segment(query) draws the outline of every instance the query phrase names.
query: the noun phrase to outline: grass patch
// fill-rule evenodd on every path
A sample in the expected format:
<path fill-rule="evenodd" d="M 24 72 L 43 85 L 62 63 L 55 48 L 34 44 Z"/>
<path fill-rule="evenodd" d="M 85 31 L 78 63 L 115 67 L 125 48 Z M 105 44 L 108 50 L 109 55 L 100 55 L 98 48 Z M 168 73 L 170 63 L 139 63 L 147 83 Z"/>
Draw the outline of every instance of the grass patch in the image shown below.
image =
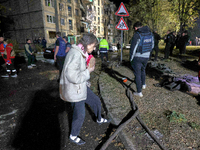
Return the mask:
<path fill-rule="evenodd" d="M 178 113 L 176 111 L 172 111 L 170 115 L 166 116 L 169 118 L 170 122 L 179 122 L 177 123 L 185 122 L 188 120 L 186 119 L 184 114 Z"/>

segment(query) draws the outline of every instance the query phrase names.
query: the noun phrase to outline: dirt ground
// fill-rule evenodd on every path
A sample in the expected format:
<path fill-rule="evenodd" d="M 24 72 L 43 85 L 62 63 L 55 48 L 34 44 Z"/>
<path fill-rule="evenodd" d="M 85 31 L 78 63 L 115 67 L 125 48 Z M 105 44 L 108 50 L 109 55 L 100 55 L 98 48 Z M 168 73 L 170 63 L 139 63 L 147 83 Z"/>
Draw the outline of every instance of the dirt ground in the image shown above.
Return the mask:
<path fill-rule="evenodd" d="M 147 72 L 146 82 L 147 88 L 142 91 L 144 96 L 142 98 L 134 97 L 134 100 L 138 107 L 140 111 L 140 115 L 143 120 L 153 133 L 160 139 L 162 144 L 168 149 L 175 150 L 200 150 L 200 119 L 199 115 L 200 109 L 200 101 L 199 96 L 195 96 L 188 93 L 182 92 L 178 90 L 171 91 L 163 87 L 158 87 L 154 86 L 161 80 L 161 78 L 156 78 L 154 73 L 150 68 Z M 132 91 L 135 91 L 136 89 L 135 83 L 131 83 L 134 81 L 134 75 L 129 64 L 128 60 L 129 56 L 126 50 L 123 54 L 123 63 L 120 65 L 116 62 L 113 61 L 111 65 L 106 69 L 105 73 L 101 73 L 101 76 L 99 81 L 103 88 L 102 96 L 107 97 L 107 107 L 111 114 L 116 118 L 115 122 L 118 123 L 126 116 L 131 109 L 130 102 L 126 94 L 125 90 L 124 85 L 120 84 L 119 80 L 122 80 L 123 77 L 125 77 L 129 80 L 124 84 L 128 87 L 129 86 Z M 199 50 L 190 51 L 186 54 L 181 56 L 178 55 L 178 50 L 174 50 L 174 55 L 168 60 L 162 60 L 163 55 L 162 50 L 159 54 L 159 59 L 158 63 L 166 64 L 176 75 L 183 75 L 188 74 L 193 76 L 197 76 L 198 72 L 198 68 L 197 63 Z M 129 123 L 123 131 L 128 137 L 128 138 L 134 145 L 136 150 L 158 150 L 160 149 L 157 144 L 153 141 L 141 126 L 136 119 Z"/>
<path fill-rule="evenodd" d="M 49 65 L 43 64 L 37 68 L 37 73 L 32 69 L 29 73 L 27 69 L 22 67 L 23 76 L 19 76 L 17 79 L 5 80 L 0 80 L 1 86 L 0 94 L 5 98 L 1 100 L 1 114 L 12 112 L 6 116 L 1 116 L 0 121 L 0 127 L 4 126 L 4 130 L 0 129 L 1 139 L 2 143 L 8 144 L 9 141 L 15 141 L 15 147 L 34 147 L 33 143 L 38 144 L 42 144 L 41 140 L 45 140 L 46 146 L 39 149 L 56 147 L 58 150 L 65 142 L 60 143 L 61 140 L 67 139 L 67 137 L 63 137 L 63 132 L 69 132 L 62 129 L 66 125 L 63 120 L 64 105 L 59 99 L 56 80 L 58 72 Z M 159 83 L 159 79 L 155 78 L 153 73 L 150 69 L 147 73 L 146 81 L 147 87 L 143 92 L 144 97 L 140 98 L 134 96 L 134 100 L 138 107 L 140 112 L 140 116 L 153 133 L 154 132 L 166 148 L 173 150 L 200 150 L 200 119 L 199 115 L 200 109 L 200 101 L 198 96 L 193 96 L 180 91 L 170 91 L 163 87 L 157 87 L 153 85 Z M 128 61 L 129 56 L 128 52 L 124 51 L 123 56 L 123 62 L 120 66 L 118 62 L 120 54 L 109 53 L 109 57 L 113 59 L 108 64 L 108 68 L 104 69 L 99 58 L 97 60 L 97 64 L 95 70 L 91 75 L 91 88 L 97 95 L 99 92 L 99 84 L 103 84 L 104 92 L 98 95 L 101 97 L 107 97 L 110 103 L 107 107 L 110 111 L 107 113 L 112 113 L 116 119 L 114 123 L 118 123 L 131 111 L 131 106 L 124 87 L 119 81 L 125 76 L 128 80 L 124 85 L 129 86 L 132 91 L 135 91 L 134 76 Z M 159 59 L 158 63 L 163 63 L 172 69 L 172 71 L 178 74 L 189 74 L 197 77 L 198 68 L 195 60 L 198 60 L 198 50 L 186 53 L 188 54 L 180 57 L 175 49 L 174 55 L 169 61 L 162 61 L 163 53 L 159 53 Z M 133 143 L 136 150 L 160 150 L 158 146 L 148 135 L 138 122 L 137 120 L 132 120 L 123 131 L 127 136 L 129 140 Z M 118 149 L 125 149 L 122 143 L 118 141 L 111 144 Z M 96 138 L 94 142 L 97 147 L 102 139 L 101 134 L 97 135 L 94 131 Z M 93 128 L 88 129 L 83 135 L 87 135 L 92 130 L 96 131 L 95 127 L 92 123 Z M 48 130 L 41 130 L 47 126 L 54 123 L 56 128 L 45 128 Z M 83 137 L 87 140 L 92 142 L 93 135 Z M 102 128 L 106 133 L 106 126 Z M 18 132 L 16 133 L 16 128 L 19 128 Z M 15 134 L 19 135 L 13 139 Z M 90 122 L 86 121 L 88 126 Z M 76 149 L 72 144 L 72 148 Z M 41 98 L 42 95 L 45 99 Z"/>

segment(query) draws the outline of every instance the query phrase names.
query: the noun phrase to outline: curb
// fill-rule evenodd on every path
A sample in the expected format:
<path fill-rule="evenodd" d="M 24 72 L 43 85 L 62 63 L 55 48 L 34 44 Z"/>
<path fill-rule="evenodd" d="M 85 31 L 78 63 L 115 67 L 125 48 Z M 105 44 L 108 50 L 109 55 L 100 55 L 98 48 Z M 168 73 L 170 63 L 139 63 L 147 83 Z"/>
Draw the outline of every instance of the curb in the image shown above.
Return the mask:
<path fill-rule="evenodd" d="M 127 150 L 137 150 L 133 147 L 135 147 L 133 144 L 126 135 L 123 131 L 123 130 L 118 133 L 120 134 L 118 134 L 120 139 L 124 145 Z M 111 124 L 112 123 L 116 125 L 118 125 L 119 120 L 118 122 L 117 119 L 113 116 L 115 115 L 111 114 L 107 106 L 106 105 L 106 97 L 103 97 L 101 93 L 102 93 L 103 90 L 102 89 L 101 84 L 97 84 L 99 85 L 99 89 L 101 96 L 101 97 L 103 101 L 107 111 L 108 111 L 108 117 L 112 120 Z"/>

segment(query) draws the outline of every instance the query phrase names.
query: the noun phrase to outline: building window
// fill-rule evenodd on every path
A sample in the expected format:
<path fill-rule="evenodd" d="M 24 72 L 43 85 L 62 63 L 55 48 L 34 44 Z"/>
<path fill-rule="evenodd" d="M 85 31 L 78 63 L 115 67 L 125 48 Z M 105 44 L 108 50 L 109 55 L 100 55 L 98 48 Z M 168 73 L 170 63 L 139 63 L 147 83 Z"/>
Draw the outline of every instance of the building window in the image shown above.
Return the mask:
<path fill-rule="evenodd" d="M 101 21 L 102 21 L 103 24 L 104 22 L 104 18 L 103 17 Z"/>
<path fill-rule="evenodd" d="M 49 39 L 54 39 L 56 36 L 56 32 L 54 31 L 49 31 Z"/>
<path fill-rule="evenodd" d="M 77 9 L 75 9 L 75 12 L 76 16 L 79 16 L 79 10 Z"/>
<path fill-rule="evenodd" d="M 78 3 L 78 0 L 75 0 L 75 3 Z"/>
<path fill-rule="evenodd" d="M 47 15 L 47 22 L 50 23 L 55 23 L 55 16 Z"/>
<path fill-rule="evenodd" d="M 100 27 L 98 25 L 98 33 L 100 33 Z"/>
<path fill-rule="evenodd" d="M 69 29 L 72 30 L 73 30 L 73 27 L 72 20 L 69 20 Z"/>
<path fill-rule="evenodd" d="M 100 0 L 98 0 L 98 7 L 100 4 Z"/>
<path fill-rule="evenodd" d="M 98 17 L 98 24 L 100 24 L 100 17 Z"/>
<path fill-rule="evenodd" d="M 70 6 L 68 6 L 68 16 L 71 17 L 72 17 L 72 11 Z"/>
<path fill-rule="evenodd" d="M 66 36 L 66 34 L 67 33 L 63 32 L 60 34 L 63 36 L 61 37 Z"/>
<path fill-rule="evenodd" d="M 94 16 L 94 21 L 96 21 L 96 16 Z"/>
<path fill-rule="evenodd" d="M 104 30 L 103 26 L 102 28 L 101 26 L 101 32 L 105 31 Z"/>
<path fill-rule="evenodd" d="M 64 9 L 64 5 L 61 3 L 59 3 L 59 10 L 62 11 Z"/>
<path fill-rule="evenodd" d="M 71 0 L 67 0 L 68 3 L 71 3 Z"/>
<path fill-rule="evenodd" d="M 54 0 L 45 0 L 45 6 L 54 7 Z"/>
<path fill-rule="evenodd" d="M 64 18 L 61 18 L 61 25 L 65 25 L 65 21 Z"/>
<path fill-rule="evenodd" d="M 100 8 L 98 6 L 98 15 L 100 15 Z"/>
<path fill-rule="evenodd" d="M 94 6 L 94 10 L 96 13 L 96 6 Z"/>

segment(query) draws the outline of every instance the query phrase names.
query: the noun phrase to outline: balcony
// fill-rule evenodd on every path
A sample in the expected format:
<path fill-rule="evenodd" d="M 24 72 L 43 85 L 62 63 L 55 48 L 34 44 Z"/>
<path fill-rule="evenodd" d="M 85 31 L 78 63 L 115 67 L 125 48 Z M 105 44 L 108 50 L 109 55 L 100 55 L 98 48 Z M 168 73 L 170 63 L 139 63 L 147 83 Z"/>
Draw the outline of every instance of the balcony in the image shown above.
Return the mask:
<path fill-rule="evenodd" d="M 93 0 L 81 0 L 83 4 L 88 5 L 93 3 Z"/>

